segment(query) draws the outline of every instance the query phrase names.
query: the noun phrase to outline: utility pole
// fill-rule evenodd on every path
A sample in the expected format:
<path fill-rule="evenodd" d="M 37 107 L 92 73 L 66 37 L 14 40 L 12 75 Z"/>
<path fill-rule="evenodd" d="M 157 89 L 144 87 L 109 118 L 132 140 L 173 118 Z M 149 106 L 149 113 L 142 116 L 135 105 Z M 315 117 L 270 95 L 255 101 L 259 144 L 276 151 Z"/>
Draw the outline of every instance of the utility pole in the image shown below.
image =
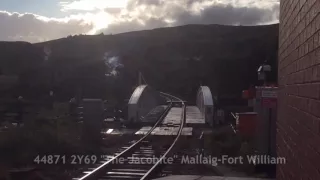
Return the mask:
<path fill-rule="evenodd" d="M 139 71 L 139 78 L 138 76 L 139 82 L 138 81 L 139 85 L 138 83 L 139 86 L 143 84 L 147 84 L 147 83 L 142 73 Z"/>
<path fill-rule="evenodd" d="M 138 86 L 142 85 L 142 75 L 140 71 L 139 70 L 138 79 L 139 82 L 138 83 Z"/>

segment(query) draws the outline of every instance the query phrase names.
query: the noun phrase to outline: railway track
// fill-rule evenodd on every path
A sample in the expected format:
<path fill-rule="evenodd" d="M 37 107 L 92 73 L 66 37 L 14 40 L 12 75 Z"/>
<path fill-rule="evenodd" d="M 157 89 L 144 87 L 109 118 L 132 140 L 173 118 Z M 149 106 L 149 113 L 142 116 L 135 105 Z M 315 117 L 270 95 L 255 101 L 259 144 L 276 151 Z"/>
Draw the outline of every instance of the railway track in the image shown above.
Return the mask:
<path fill-rule="evenodd" d="M 170 103 L 160 117 L 153 127 L 140 139 L 125 147 L 120 148 L 118 152 L 115 153 L 113 157 L 108 157 L 106 158 L 94 167 L 85 172 L 83 176 L 79 178 L 73 178 L 73 180 L 103 180 L 114 179 L 112 180 L 121 179 L 141 179 L 139 180 L 151 179 L 156 176 L 160 172 L 164 165 L 167 157 L 172 153 L 173 149 L 176 145 L 182 133 L 183 128 L 185 120 L 185 113 L 186 107 L 183 101 L 178 98 L 165 93 L 161 93 L 162 95 L 167 97 L 171 100 Z M 180 126 L 177 135 L 175 136 L 166 137 L 165 139 L 151 135 L 154 129 L 161 126 L 161 123 L 166 116 L 169 111 L 173 106 L 177 106 L 177 102 L 182 109 Z"/>

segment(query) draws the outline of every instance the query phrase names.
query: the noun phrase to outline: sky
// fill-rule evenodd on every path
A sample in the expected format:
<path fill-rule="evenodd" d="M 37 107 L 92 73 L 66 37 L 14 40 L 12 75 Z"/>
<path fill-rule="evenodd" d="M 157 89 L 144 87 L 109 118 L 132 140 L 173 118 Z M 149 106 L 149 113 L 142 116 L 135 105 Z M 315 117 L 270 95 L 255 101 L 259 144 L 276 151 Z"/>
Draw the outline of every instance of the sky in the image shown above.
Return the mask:
<path fill-rule="evenodd" d="M 0 0 L 0 41 L 26 41 L 34 43 L 80 34 L 115 34 L 125 32 L 163 27 L 170 27 L 188 24 L 212 24 L 235 25 L 261 25 L 278 23 L 279 13 L 279 0 Z"/>

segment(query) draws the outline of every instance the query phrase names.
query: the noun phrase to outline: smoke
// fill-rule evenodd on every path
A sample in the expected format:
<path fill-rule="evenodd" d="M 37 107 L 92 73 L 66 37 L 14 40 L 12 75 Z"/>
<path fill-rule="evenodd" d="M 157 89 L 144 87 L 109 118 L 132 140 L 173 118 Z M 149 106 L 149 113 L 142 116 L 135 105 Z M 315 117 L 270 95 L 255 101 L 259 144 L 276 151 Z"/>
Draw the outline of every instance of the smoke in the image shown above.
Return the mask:
<path fill-rule="evenodd" d="M 119 69 L 123 68 L 124 66 L 121 62 L 119 56 L 115 56 L 111 54 L 113 53 L 106 52 L 105 54 L 104 52 L 104 56 L 103 59 L 105 64 L 108 68 L 108 73 L 107 71 L 106 76 L 118 76 L 119 74 Z"/>
<path fill-rule="evenodd" d="M 50 48 L 46 47 L 44 47 L 44 61 L 48 61 L 50 56 L 52 52 Z"/>

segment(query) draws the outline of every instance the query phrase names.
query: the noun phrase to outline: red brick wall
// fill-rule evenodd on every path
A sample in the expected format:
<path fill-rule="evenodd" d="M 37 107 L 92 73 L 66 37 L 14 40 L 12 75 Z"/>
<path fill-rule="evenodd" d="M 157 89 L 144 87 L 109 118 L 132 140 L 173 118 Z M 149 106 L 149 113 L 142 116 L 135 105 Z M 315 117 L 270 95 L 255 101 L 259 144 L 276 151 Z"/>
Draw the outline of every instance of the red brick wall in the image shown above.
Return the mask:
<path fill-rule="evenodd" d="M 305 180 L 309 179 L 316 180 L 320 179 L 320 30 L 320 0 L 281 0 L 280 6 L 279 59 L 278 65 L 279 79 L 279 101 L 277 127 L 277 154 L 282 157 L 286 157 L 287 163 L 284 165 L 277 165 L 277 179 L 293 180 L 298 179 Z"/>

